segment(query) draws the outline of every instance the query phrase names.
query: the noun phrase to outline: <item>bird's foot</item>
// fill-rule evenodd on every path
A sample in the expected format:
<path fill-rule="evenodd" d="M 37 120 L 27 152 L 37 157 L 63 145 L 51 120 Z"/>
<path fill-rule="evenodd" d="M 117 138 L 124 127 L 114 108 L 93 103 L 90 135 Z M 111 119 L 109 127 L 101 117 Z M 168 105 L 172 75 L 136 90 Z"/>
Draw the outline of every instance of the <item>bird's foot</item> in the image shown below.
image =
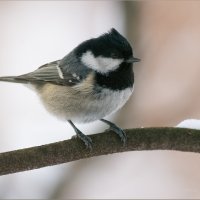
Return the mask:
<path fill-rule="evenodd" d="M 117 134 L 120 138 L 123 143 L 123 145 L 125 145 L 127 140 L 127 137 L 125 132 L 119 127 L 113 123 L 107 120 L 103 119 L 101 119 L 101 121 L 109 125 L 109 127 L 110 125 L 109 130 L 111 130 Z"/>
<path fill-rule="evenodd" d="M 92 139 L 88 136 L 84 134 L 79 130 L 77 129 L 76 131 L 77 137 L 83 141 L 87 149 L 93 150 L 92 149 Z"/>
<path fill-rule="evenodd" d="M 71 137 L 73 138 L 77 138 L 77 137 L 83 141 L 87 149 L 93 150 L 92 149 L 92 139 L 88 136 L 84 134 L 77 128 L 76 127 L 72 122 L 73 121 L 69 120 L 68 121 L 71 125 L 76 133 L 76 135 Z"/>

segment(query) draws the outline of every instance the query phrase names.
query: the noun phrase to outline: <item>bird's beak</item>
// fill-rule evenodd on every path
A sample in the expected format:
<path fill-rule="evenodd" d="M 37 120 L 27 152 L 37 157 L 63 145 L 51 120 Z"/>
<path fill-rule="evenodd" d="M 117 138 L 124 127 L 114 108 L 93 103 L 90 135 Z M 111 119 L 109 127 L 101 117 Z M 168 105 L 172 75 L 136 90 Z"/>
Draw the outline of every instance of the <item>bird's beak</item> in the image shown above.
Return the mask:
<path fill-rule="evenodd" d="M 127 60 L 125 61 L 128 63 L 140 62 L 141 60 L 141 59 L 133 57 L 132 57 Z"/>

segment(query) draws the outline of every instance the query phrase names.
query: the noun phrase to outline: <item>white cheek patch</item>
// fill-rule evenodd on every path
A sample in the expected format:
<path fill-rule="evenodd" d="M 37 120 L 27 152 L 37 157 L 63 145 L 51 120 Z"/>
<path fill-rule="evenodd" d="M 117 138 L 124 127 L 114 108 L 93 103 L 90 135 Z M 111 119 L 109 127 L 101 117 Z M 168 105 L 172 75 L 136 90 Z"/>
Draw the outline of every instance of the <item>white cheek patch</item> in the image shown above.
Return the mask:
<path fill-rule="evenodd" d="M 103 57 L 101 56 L 95 57 L 91 51 L 88 51 L 82 55 L 81 60 L 84 64 L 90 68 L 95 70 L 101 73 L 107 73 L 108 71 L 112 71 L 116 69 L 123 61 L 123 59 L 116 59 Z"/>

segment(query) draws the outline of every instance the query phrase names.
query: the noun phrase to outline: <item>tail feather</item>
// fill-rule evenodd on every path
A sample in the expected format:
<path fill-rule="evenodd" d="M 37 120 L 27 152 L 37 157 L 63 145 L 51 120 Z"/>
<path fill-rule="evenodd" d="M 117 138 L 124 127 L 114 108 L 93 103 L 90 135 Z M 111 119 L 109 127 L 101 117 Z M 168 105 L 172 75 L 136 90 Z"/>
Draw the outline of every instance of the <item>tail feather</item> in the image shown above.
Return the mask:
<path fill-rule="evenodd" d="M 18 78 L 20 77 L 14 76 L 7 76 L 5 77 L 0 77 L 0 81 L 8 82 L 19 83 L 27 83 L 27 80 L 23 79 Z"/>

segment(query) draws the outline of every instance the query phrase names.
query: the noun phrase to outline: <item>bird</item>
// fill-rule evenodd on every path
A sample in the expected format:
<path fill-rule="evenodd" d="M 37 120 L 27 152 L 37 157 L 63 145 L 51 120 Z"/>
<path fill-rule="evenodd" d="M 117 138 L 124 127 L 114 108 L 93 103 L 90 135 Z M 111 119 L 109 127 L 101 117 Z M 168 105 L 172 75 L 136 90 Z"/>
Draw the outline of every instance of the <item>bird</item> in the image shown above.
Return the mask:
<path fill-rule="evenodd" d="M 108 125 L 110 129 L 116 133 L 124 144 L 127 142 L 126 134 L 120 127 L 104 118 L 120 109 L 128 100 L 133 93 L 134 83 L 133 63 L 141 60 L 133 56 L 133 51 L 131 46 L 127 39 L 118 32 L 115 28 L 111 28 L 108 32 L 102 34 L 97 37 L 94 37 L 82 42 L 66 55 L 62 59 L 47 63 L 41 66 L 34 71 L 18 76 L 6 76 L 0 77 L 0 81 L 19 83 L 32 86 L 43 104 L 47 111 L 59 118 L 69 123 L 75 131 L 77 137 L 81 139 L 87 148 L 91 149 L 93 144 L 91 138 L 78 129 L 74 123 L 87 123 L 99 120 Z"/>

